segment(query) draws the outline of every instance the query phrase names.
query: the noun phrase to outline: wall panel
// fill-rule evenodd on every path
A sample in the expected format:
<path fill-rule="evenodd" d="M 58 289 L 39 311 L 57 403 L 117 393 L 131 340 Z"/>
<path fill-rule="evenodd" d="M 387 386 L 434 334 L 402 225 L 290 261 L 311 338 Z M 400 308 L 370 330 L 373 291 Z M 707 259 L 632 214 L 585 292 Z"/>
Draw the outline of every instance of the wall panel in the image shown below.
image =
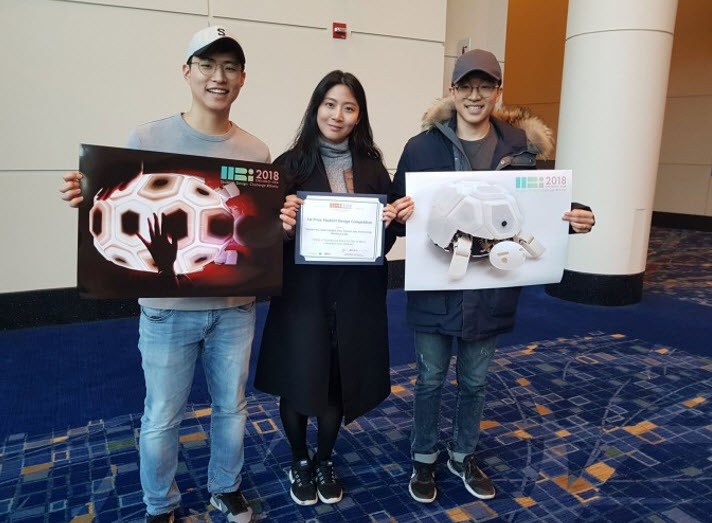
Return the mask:
<path fill-rule="evenodd" d="M 710 214 L 708 205 L 710 185 L 710 167 L 695 165 L 667 164 L 662 163 L 659 167 L 654 203 L 654 210 L 662 212 L 701 215 Z"/>
<path fill-rule="evenodd" d="M 20 64 L 12 70 L 13 82 L 4 82 L 0 128 L 4 141 L 4 151 L 0 158 L 0 170 L 47 170 L 77 168 L 77 144 L 84 142 L 123 146 L 130 130 L 140 122 L 150 121 L 186 108 L 190 96 L 180 74 L 189 35 L 206 23 L 205 18 L 191 15 L 91 5 L 72 2 L 10 0 L 0 3 L 0 18 L 30 21 L 37 37 L 26 38 L 26 24 L 10 24 L 0 32 L 0 46 L 4 49 L 20 49 Z"/>
<path fill-rule="evenodd" d="M 418 41 L 412 41 L 365 35 L 354 35 L 354 49 L 349 58 L 352 70 L 362 81 L 367 92 L 372 127 L 374 131 L 374 138 L 384 154 L 386 166 L 394 171 L 407 139 L 420 132 L 421 116 L 440 95 L 441 83 L 440 73 L 443 69 L 443 53 L 442 44 Z M 422 70 L 422 74 L 414 73 L 413 60 L 403 60 L 402 56 L 418 56 L 418 70 Z M 372 56 L 379 56 L 378 60 L 374 61 Z M 413 88 L 414 82 L 419 87 Z"/>
<path fill-rule="evenodd" d="M 684 97 L 668 98 L 665 113 L 665 122 L 660 157 L 660 163 L 695 164 L 712 164 L 712 96 L 703 96 L 699 97 Z"/>
<path fill-rule="evenodd" d="M 146 10 L 152 10 L 179 13 L 208 15 L 208 2 L 205 0 L 57 0 L 69 2 L 88 4 Z"/>
<path fill-rule="evenodd" d="M 532 2 L 528 0 L 510 0 L 509 4 L 506 45 L 506 56 L 507 70 L 504 77 L 505 89 L 503 96 L 504 104 L 525 105 L 539 103 L 558 103 L 560 99 L 568 5 L 568 0 L 549 0 L 545 2 Z"/>
<path fill-rule="evenodd" d="M 0 190 L 13 198 L 3 207 L 0 236 L 15 239 L 17 247 L 3 253 L 0 271 L 13 276 L 0 281 L 0 293 L 75 285 L 76 259 L 76 213 L 57 197 L 62 172 L 76 168 L 79 142 L 122 146 L 133 127 L 190 108 L 190 95 L 180 72 L 189 35 L 212 22 L 226 25 L 239 36 L 247 56 L 247 82 L 231 113 L 232 120 L 267 143 L 274 157 L 284 151 L 294 136 L 313 88 L 325 73 L 337 67 L 357 74 L 366 88 L 376 141 L 384 153 L 388 168 L 394 169 L 406 140 L 419 131 L 420 116 L 441 93 L 446 13 L 446 0 L 391 1 L 269 0 L 258 2 L 242 0 L 127 0 L 1 0 L 0 19 L 19 21 L 0 30 L 0 45 L 5 49 L 16 49 L 19 58 L 0 98 L 0 125 L 5 145 L 0 161 Z M 346 40 L 331 39 L 330 22 L 346 21 L 352 31 Z M 34 38 L 27 39 L 28 23 L 34 28 Z"/>
<path fill-rule="evenodd" d="M 325 28 L 329 22 L 330 7 L 336 3 L 329 0 L 301 0 L 297 1 L 289 0 L 210 0 L 211 16 L 219 18 L 229 18 L 246 21 L 252 20 L 260 23 L 293 25 Z"/>
<path fill-rule="evenodd" d="M 679 0 L 676 21 L 668 90 L 668 97 L 661 150 L 655 210 L 712 216 L 712 33 L 709 28 L 712 17 L 712 3 L 707 0 Z"/>
<path fill-rule="evenodd" d="M 446 17 L 447 1 L 443 0 L 343 0 L 341 8 L 337 3 L 332 12 L 334 16 L 345 16 L 343 20 L 333 20 L 347 23 L 349 30 L 357 32 L 364 32 L 403 37 L 413 39 L 422 39 L 442 43 L 445 38 Z M 417 55 L 405 55 L 400 58 L 408 61 Z"/>
<path fill-rule="evenodd" d="M 668 95 L 672 97 L 681 96 L 696 96 L 705 95 L 712 96 L 712 33 L 709 28 L 712 23 L 712 3 L 708 0 L 679 0 L 669 83 Z"/>
<path fill-rule="evenodd" d="M 3 238 L 2 259 L 0 263 L 0 292 L 9 292 L 58 287 L 72 287 L 76 285 L 77 218 L 75 210 L 69 208 L 58 197 L 60 172 L 22 172 L 0 173 L 0 194 L 4 194 L 0 217 L 0 238 Z"/>

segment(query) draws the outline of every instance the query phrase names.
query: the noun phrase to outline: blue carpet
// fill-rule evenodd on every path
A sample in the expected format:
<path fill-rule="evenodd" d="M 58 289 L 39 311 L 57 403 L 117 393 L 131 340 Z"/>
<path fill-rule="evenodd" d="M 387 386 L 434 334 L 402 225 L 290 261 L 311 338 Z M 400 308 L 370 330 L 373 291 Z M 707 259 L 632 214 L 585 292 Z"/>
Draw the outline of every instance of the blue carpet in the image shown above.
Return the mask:
<path fill-rule="evenodd" d="M 138 331 L 136 318 L 0 332 L 0 413 L 0 440 L 17 432 L 39 434 L 83 425 L 92 420 L 112 418 L 127 413 L 142 412 L 144 388 L 137 343 Z M 525 288 L 521 299 L 517 325 L 514 331 L 500 338 L 500 346 L 514 345 L 532 340 L 574 336 L 598 330 L 610 333 L 620 332 L 674 346 L 689 353 L 703 356 L 712 355 L 712 308 L 660 294 L 646 293 L 640 304 L 615 308 L 576 304 L 556 299 L 545 294 L 542 287 Z M 391 365 L 396 366 L 413 361 L 412 334 L 404 325 L 405 292 L 389 291 L 388 303 L 390 323 Z M 197 366 L 190 403 L 208 403 L 209 397 L 202 367 Z M 258 306 L 257 337 L 252 355 L 248 393 L 252 392 L 251 382 L 258 352 L 259 338 L 266 315 L 266 303 Z"/>
<path fill-rule="evenodd" d="M 391 290 L 388 297 L 393 393 L 380 407 L 347 428 L 337 442 L 337 464 L 348 493 L 339 506 L 296 507 L 289 498 L 285 472 L 289 459 L 288 445 L 282 436 L 275 398 L 262 394 L 251 394 L 244 487 L 262 521 L 368 521 L 392 523 L 438 521 L 622 521 L 681 522 L 708 521 L 712 510 L 712 335 L 712 234 L 656 228 L 652 233 L 644 296 L 640 304 L 615 308 L 580 305 L 551 298 L 538 286 L 524 290 L 515 331 L 502 337 L 490 377 L 481 444 L 482 465 L 495 479 L 500 494 L 490 502 L 474 501 L 441 463 L 438 471 L 439 501 L 427 507 L 411 501 L 404 490 L 409 475 L 408 438 L 412 412 L 412 335 L 404 325 L 405 293 Z M 137 319 L 126 319 L 0 332 L 0 521 L 132 521 L 143 514 L 138 477 L 136 439 L 144 391 L 137 345 Z M 182 432 L 179 479 L 187 521 L 225 521 L 209 504 L 205 489 L 209 439 L 208 392 L 199 366 Z M 444 393 L 443 441 L 448 437 L 455 396 L 452 384 Z M 258 337 L 265 319 L 266 304 L 258 307 Z"/>
<path fill-rule="evenodd" d="M 0 331 L 0 413 L 0 441 L 14 433 L 42 434 L 54 430 L 66 430 L 94 420 L 110 418 L 131 412 L 142 412 L 145 391 L 138 348 L 138 318 L 128 318 L 95 322 L 5 331 Z M 393 319 L 390 326 L 391 365 L 399 365 L 412 361 L 412 333 L 405 329 L 401 321 L 405 304 L 405 294 L 401 291 L 392 291 L 388 297 L 388 307 Z M 247 390 L 248 395 L 253 392 L 252 381 L 268 306 L 262 302 L 257 309 L 256 335 L 250 362 L 250 379 Z M 208 387 L 201 366 L 197 364 L 193 388 L 189 399 L 191 403 L 209 403 Z"/>
<path fill-rule="evenodd" d="M 707 306 L 662 294 L 645 291 L 641 303 L 619 307 L 608 307 L 577 304 L 553 298 L 545 294 L 542 286 L 525 288 L 521 299 L 516 328 L 513 332 L 500 338 L 500 345 L 525 342 L 526 340 L 545 339 L 554 335 L 566 337 L 591 331 L 624 332 L 630 335 L 673 345 L 688 352 L 704 356 L 712 355 L 712 302 Z"/>
<path fill-rule="evenodd" d="M 243 489 L 260 521 L 295 522 L 345 522 L 584 521 L 618 522 L 623 521 L 682 522 L 708 521 L 712 508 L 712 359 L 688 354 L 676 348 L 624 335 L 598 333 L 575 337 L 544 340 L 501 348 L 492 364 L 478 456 L 482 466 L 495 480 L 499 496 L 487 502 L 472 499 L 459 479 L 449 473 L 442 458 L 437 473 L 439 496 L 435 503 L 424 505 L 413 501 L 406 492 L 410 471 L 409 448 L 414 369 L 410 364 L 392 367 L 392 394 L 381 406 L 345 428 L 337 442 L 334 462 L 347 492 L 341 504 L 300 507 L 291 502 L 286 471 L 292 457 L 281 429 L 276 399 L 262 393 L 250 396 Z M 31 522 L 140 521 L 144 513 L 138 475 L 138 443 L 139 413 L 97 421 L 41 436 L 12 435 L 0 447 L 0 520 Z M 192 405 L 181 427 L 181 443 L 177 481 L 182 492 L 182 520 L 223 522 L 225 517 L 209 505 L 206 488 L 210 419 L 208 405 Z M 443 396 L 443 442 L 448 440 L 455 403 L 454 375 L 451 369 Z M 310 424 L 309 438 L 315 440 L 315 428 Z"/>
<path fill-rule="evenodd" d="M 646 292 L 670 296 L 678 300 L 712 307 L 712 234 L 706 233 L 665 228 L 653 228 L 650 239 L 646 273 Z"/>

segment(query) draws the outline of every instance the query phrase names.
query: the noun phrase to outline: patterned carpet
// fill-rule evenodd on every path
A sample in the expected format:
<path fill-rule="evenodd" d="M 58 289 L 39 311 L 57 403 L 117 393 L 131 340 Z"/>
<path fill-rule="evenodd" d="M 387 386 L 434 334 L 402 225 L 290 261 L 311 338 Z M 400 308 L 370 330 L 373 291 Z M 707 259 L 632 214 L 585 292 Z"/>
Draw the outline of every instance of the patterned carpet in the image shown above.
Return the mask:
<path fill-rule="evenodd" d="M 712 233 L 707 233 L 665 228 L 654 228 L 650 238 L 646 274 L 645 292 L 664 294 L 681 300 L 712 307 Z"/>
<path fill-rule="evenodd" d="M 495 481 L 499 495 L 489 502 L 477 501 L 447 469 L 442 455 L 437 474 L 439 493 L 436 503 L 425 505 L 412 501 L 407 492 L 410 467 L 408 439 L 412 416 L 413 364 L 392 368 L 392 395 L 377 409 L 347 427 L 337 441 L 335 463 L 346 490 L 344 500 L 336 505 L 296 506 L 289 496 L 286 472 L 290 459 L 288 445 L 280 430 L 276 399 L 261 393 L 250 397 L 243 489 L 260 521 L 297 522 L 391 522 L 547 521 L 552 522 L 585 521 L 696 522 L 710 521 L 712 498 L 712 358 L 697 356 L 650 340 L 630 338 L 625 332 L 595 332 L 580 336 L 550 339 L 499 348 L 491 369 L 479 454 L 482 466 Z M 42 436 L 20 433 L 7 437 L 0 447 L 0 521 L 46 522 L 141 521 L 144 513 L 139 482 L 137 442 L 140 414 L 136 413 Z M 662 293 L 699 304 L 703 310 L 712 305 L 712 234 L 656 229 L 653 234 L 646 292 Z M 209 405 L 192 405 L 182 425 L 178 484 L 183 494 L 182 521 L 226 521 L 210 504 L 206 487 L 210 418 Z M 451 369 L 443 399 L 443 442 L 448 438 L 455 401 L 454 375 Z"/>

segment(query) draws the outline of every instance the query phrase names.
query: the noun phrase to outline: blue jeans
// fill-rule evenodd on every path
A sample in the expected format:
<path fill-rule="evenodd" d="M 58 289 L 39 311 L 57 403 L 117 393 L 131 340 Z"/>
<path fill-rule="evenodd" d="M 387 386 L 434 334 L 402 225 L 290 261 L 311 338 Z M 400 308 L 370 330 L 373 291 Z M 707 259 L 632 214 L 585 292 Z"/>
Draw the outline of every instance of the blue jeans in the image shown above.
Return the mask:
<path fill-rule="evenodd" d="M 457 339 L 457 360 L 456 365 L 457 385 L 457 393 L 452 442 L 449 447 L 450 457 L 461 462 L 467 455 L 473 453 L 479 439 L 480 425 L 484 405 L 486 373 L 496 348 L 496 336 L 472 342 L 454 336 L 415 331 L 415 351 L 418 374 L 415 386 L 414 419 L 411 437 L 411 449 L 414 460 L 426 463 L 435 463 L 438 454 L 439 428 L 442 389 L 449 369 L 453 339 Z"/>
<path fill-rule="evenodd" d="M 243 306 L 223 309 L 199 311 L 141 308 L 139 343 L 146 387 L 146 395 L 139 442 L 140 448 L 140 477 L 148 514 L 157 515 L 175 509 L 180 503 L 180 493 L 174 479 L 178 461 L 179 429 L 192 385 L 196 361 L 201 355 L 212 403 L 211 433 L 210 438 L 211 451 L 208 469 L 208 490 L 212 493 L 232 492 L 239 487 L 241 470 L 244 462 L 243 440 L 246 422 L 245 387 L 248 375 L 250 354 L 255 322 L 255 302 Z"/>

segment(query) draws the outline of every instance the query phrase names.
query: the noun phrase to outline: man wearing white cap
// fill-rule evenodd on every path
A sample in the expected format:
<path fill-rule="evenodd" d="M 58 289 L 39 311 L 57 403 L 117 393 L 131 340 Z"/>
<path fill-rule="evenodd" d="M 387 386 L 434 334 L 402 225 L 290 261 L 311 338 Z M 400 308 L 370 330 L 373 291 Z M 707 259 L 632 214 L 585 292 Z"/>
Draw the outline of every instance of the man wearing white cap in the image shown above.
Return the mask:
<path fill-rule="evenodd" d="M 217 297 L 213 298 L 141 298 L 139 343 L 146 386 L 146 396 L 140 436 L 140 475 L 147 511 L 146 522 L 174 522 L 174 510 L 180 505 L 180 493 L 175 481 L 178 458 L 179 428 L 191 388 L 197 357 L 201 356 L 212 401 L 211 448 L 207 485 L 213 505 L 225 514 L 227 521 L 245 523 L 252 520 L 252 511 L 239 489 L 244 458 L 243 442 L 246 422 L 246 403 L 244 395 L 255 323 L 255 301 L 253 297 Z M 237 39 L 222 27 L 212 26 L 197 32 L 190 41 L 183 66 L 183 76 L 191 91 L 192 103 L 189 111 L 140 126 L 130 135 L 127 146 L 135 149 L 236 159 L 259 162 L 270 162 L 270 153 L 264 143 L 229 120 L 230 109 L 245 82 L 245 54 Z M 63 198 L 76 208 L 83 200 L 79 183 L 81 172 L 71 172 L 64 175 Z"/>

